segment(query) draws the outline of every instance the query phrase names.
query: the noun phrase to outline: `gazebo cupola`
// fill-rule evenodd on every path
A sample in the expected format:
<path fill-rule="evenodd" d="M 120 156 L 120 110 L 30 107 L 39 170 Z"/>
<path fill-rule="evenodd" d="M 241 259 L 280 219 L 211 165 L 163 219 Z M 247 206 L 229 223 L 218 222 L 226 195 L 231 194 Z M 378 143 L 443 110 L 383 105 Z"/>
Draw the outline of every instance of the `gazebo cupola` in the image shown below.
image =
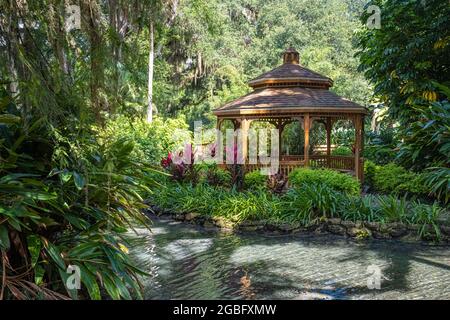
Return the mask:
<path fill-rule="evenodd" d="M 280 170 L 285 173 L 289 173 L 293 168 L 301 166 L 326 167 L 352 173 L 359 179 L 363 178 L 362 166 L 363 162 L 361 155 L 363 147 L 363 131 L 364 115 L 368 112 L 365 108 L 336 94 L 329 90 L 333 85 L 332 80 L 301 65 L 299 53 L 293 48 L 288 48 L 283 54 L 283 64 L 247 82 L 253 91 L 212 111 L 218 117 L 217 126 L 220 130 L 223 120 L 231 120 L 236 128 L 240 128 L 242 134 L 246 134 L 252 121 L 266 121 L 274 124 L 279 130 L 279 139 L 281 151 L 281 133 L 286 125 L 297 121 L 304 131 L 304 138 L 303 155 L 280 155 Z M 354 154 L 350 156 L 331 156 L 331 132 L 333 124 L 340 119 L 352 120 L 355 128 L 355 137 Z M 327 143 L 326 154 L 310 154 L 310 130 L 314 121 L 323 124 L 326 130 Z M 259 165 L 247 165 L 248 170 L 256 169 Z M 244 146 L 244 155 L 248 147 Z"/>
<path fill-rule="evenodd" d="M 280 66 L 252 80 L 247 83 L 254 89 L 272 87 L 296 87 L 325 89 L 329 89 L 333 84 L 332 80 L 317 73 L 305 68 L 300 65 L 299 53 L 294 48 L 288 48 L 283 54 L 283 64 Z"/>

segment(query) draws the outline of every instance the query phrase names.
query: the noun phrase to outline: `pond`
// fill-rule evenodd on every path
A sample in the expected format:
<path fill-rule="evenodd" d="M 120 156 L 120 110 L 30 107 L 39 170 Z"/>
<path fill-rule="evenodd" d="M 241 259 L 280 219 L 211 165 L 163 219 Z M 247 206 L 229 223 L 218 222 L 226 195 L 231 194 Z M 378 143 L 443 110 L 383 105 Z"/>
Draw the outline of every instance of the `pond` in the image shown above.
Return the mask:
<path fill-rule="evenodd" d="M 133 241 L 132 253 L 138 264 L 152 275 L 144 279 L 146 299 L 450 299 L 450 247 L 416 243 L 412 244 L 393 241 L 368 241 L 360 242 L 336 236 L 299 235 L 239 235 L 219 232 L 164 219 L 155 219 L 151 231 L 138 229 L 139 236 Z"/>

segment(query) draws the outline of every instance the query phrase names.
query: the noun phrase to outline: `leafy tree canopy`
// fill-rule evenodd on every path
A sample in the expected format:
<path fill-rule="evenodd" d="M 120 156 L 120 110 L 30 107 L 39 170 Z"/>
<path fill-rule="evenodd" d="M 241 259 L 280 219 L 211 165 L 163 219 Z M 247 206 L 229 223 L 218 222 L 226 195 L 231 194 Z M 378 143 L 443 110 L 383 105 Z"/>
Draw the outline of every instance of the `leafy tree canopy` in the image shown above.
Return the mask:
<path fill-rule="evenodd" d="M 381 7 L 381 29 L 364 28 L 359 34 L 358 45 L 360 49 L 358 53 L 361 62 L 360 69 L 373 84 L 375 93 L 389 108 L 389 112 L 392 117 L 402 123 L 407 123 L 421 114 L 421 110 L 411 107 L 419 103 L 436 101 L 444 98 L 436 88 L 435 82 L 448 85 L 450 66 L 449 54 L 450 34 L 449 23 L 450 7 L 447 1 L 433 0 L 422 1 L 384 0 L 372 0 L 366 6 L 375 5 Z M 369 14 L 365 14 L 362 18 L 363 22 L 367 21 Z"/>

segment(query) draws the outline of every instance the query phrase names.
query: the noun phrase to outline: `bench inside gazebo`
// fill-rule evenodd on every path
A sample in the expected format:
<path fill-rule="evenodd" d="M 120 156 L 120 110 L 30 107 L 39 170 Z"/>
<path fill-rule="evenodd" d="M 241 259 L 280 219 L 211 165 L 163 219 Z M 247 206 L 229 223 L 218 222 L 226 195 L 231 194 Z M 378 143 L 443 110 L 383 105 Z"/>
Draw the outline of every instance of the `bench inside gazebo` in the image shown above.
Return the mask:
<path fill-rule="evenodd" d="M 217 117 L 217 128 L 221 129 L 223 122 L 229 119 L 233 124 L 235 130 L 240 129 L 241 134 L 245 137 L 250 127 L 250 123 L 254 121 L 263 121 L 271 123 L 278 129 L 280 149 L 283 142 L 281 138 L 283 130 L 288 124 L 296 122 L 302 127 L 304 134 L 303 155 L 283 155 L 280 151 L 279 160 L 279 169 L 283 174 L 288 174 L 297 167 L 307 167 L 330 168 L 352 174 L 360 180 L 363 180 L 363 159 L 361 155 L 363 150 L 364 118 L 367 112 L 366 108 L 337 95 L 328 89 L 334 84 L 331 79 L 299 65 L 299 54 L 294 48 L 289 48 L 283 54 L 283 61 L 282 65 L 251 80 L 248 84 L 254 89 L 250 93 L 212 111 Z M 355 142 L 353 148 L 353 156 L 339 156 L 331 155 L 331 134 L 333 126 L 337 120 L 350 120 L 353 124 L 355 131 Z M 310 132 L 314 122 L 324 125 L 326 132 L 326 151 L 321 154 L 310 154 Z M 246 163 L 246 172 L 260 168 L 262 164 L 250 164 Z M 244 158 L 247 158 L 248 142 L 246 138 L 243 145 Z"/>

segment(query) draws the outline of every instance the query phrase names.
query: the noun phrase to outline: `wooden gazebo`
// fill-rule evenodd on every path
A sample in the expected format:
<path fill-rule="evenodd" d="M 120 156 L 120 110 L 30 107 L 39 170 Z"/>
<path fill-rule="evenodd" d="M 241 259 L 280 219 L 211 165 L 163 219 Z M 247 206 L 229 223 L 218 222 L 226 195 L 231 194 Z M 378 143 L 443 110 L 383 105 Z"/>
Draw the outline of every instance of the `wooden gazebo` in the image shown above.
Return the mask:
<path fill-rule="evenodd" d="M 231 120 L 235 130 L 240 129 L 243 136 L 248 132 L 251 121 L 264 121 L 273 123 L 279 131 L 279 140 L 281 145 L 281 134 L 287 124 L 297 121 L 302 126 L 304 133 L 304 155 L 284 155 L 280 152 L 279 164 L 281 172 L 287 174 L 296 167 L 325 167 L 354 174 L 359 180 L 363 180 L 363 161 L 362 157 L 363 143 L 364 117 L 367 112 L 365 108 L 337 95 L 328 89 L 334 84 L 331 79 L 299 65 L 299 54 L 294 48 L 289 48 L 283 54 L 283 64 L 276 68 L 259 76 L 248 83 L 254 90 L 250 93 L 212 111 L 217 117 L 217 128 L 220 129 L 224 120 Z M 352 156 L 331 156 L 331 133 L 333 124 L 339 119 L 352 120 L 355 130 L 355 143 Z M 314 121 L 324 124 L 326 131 L 326 154 L 310 154 L 310 130 Z M 248 147 L 247 140 L 243 143 L 243 153 L 246 160 Z M 258 168 L 259 164 L 247 164 L 247 170 L 252 170 Z"/>

